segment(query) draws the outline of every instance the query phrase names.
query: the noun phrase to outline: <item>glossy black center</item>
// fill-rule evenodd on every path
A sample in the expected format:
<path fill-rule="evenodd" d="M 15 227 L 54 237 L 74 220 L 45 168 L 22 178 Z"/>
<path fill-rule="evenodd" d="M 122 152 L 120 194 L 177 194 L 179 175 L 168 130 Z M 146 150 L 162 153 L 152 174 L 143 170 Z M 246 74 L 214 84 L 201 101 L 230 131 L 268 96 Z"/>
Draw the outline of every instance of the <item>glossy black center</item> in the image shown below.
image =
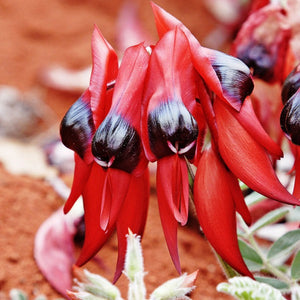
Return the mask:
<path fill-rule="evenodd" d="M 176 151 L 180 154 L 185 155 L 188 159 L 192 159 L 195 153 L 196 143 L 195 144 L 198 134 L 198 127 L 196 122 L 192 115 L 189 112 L 182 102 L 178 101 L 168 101 L 163 103 L 151 112 L 148 117 L 148 129 L 150 145 L 151 150 L 158 159 L 168 155 L 174 154 Z"/>
<path fill-rule="evenodd" d="M 131 173 L 138 164 L 142 147 L 140 138 L 138 133 L 122 116 L 115 114 L 109 114 L 100 125 L 95 134 L 92 143 L 92 152 L 98 163 L 104 167 L 110 167 L 120 169 L 126 172 Z"/>

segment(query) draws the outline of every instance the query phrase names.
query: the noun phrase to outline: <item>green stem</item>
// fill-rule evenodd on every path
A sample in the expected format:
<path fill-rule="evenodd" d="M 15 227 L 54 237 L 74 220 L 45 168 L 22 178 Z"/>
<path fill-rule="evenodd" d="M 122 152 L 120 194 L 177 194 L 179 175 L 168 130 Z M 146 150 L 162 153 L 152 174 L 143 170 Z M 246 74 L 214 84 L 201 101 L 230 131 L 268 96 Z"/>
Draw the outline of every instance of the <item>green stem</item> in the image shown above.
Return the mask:
<path fill-rule="evenodd" d="M 261 258 L 265 269 L 282 281 L 285 282 L 290 288 L 294 283 L 294 281 L 288 277 L 285 273 L 282 272 L 271 263 L 267 258 L 259 246 L 256 240 L 253 235 L 248 228 L 248 227 L 244 222 L 240 216 L 239 217 L 241 226 L 242 226 L 245 233 L 245 235 L 248 240 L 250 244 Z"/>

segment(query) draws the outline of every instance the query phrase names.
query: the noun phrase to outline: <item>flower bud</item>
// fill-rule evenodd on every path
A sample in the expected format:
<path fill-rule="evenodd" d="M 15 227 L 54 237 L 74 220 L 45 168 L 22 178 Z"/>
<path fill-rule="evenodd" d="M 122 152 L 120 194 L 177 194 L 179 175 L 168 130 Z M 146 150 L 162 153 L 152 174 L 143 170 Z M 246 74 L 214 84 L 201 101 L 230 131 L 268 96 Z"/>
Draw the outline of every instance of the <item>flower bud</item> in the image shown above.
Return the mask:
<path fill-rule="evenodd" d="M 287 22 L 284 10 L 279 6 L 270 4 L 256 11 L 245 21 L 234 42 L 232 51 L 233 55 L 244 61 L 249 67 L 253 69 L 253 76 L 261 79 L 267 82 L 283 81 L 282 75 L 284 74 L 287 52 L 291 35 L 291 29 Z"/>

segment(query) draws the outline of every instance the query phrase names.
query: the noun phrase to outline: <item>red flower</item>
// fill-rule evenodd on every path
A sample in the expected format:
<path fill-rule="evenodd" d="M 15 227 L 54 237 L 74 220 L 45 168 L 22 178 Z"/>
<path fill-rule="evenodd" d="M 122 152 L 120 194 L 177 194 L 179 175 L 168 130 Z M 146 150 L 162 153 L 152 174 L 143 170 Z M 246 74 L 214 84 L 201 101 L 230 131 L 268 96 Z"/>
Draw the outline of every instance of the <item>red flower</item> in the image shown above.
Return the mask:
<path fill-rule="evenodd" d="M 124 231 L 129 227 L 135 232 L 142 236 L 146 217 L 148 198 L 148 180 L 147 161 L 144 154 L 140 136 L 140 119 L 141 101 L 144 79 L 148 65 L 149 55 L 142 44 L 128 48 L 125 53 L 119 72 L 117 65 L 117 56 L 110 46 L 101 35 L 97 28 L 95 28 L 92 41 L 93 67 L 89 89 L 83 95 L 71 108 L 67 113 L 62 122 L 61 129 L 62 140 L 66 146 L 76 151 L 75 158 L 75 173 L 71 193 L 64 209 L 67 213 L 79 196 L 83 196 L 86 232 L 83 248 L 77 261 L 77 265 L 82 265 L 98 252 L 112 232 L 116 227 L 118 232 L 120 248 L 115 280 L 120 276 L 123 265 L 126 244 Z M 120 208 L 126 203 L 126 211 L 132 218 L 126 218 Z M 141 211 L 141 217 L 136 217 Z M 113 87 L 113 91 L 109 88 Z"/>
<path fill-rule="evenodd" d="M 200 132 L 203 128 L 203 121 L 193 114 L 196 104 L 195 73 L 191 61 L 188 40 L 180 29 L 176 28 L 163 36 L 154 48 L 151 55 L 145 87 L 142 117 L 143 142 L 147 158 L 151 161 L 158 161 L 157 168 L 157 193 L 162 224 L 171 256 L 178 272 L 180 268 L 177 246 L 177 221 L 183 225 L 187 223 L 189 194 L 188 175 L 185 157 L 191 160 L 194 159 L 197 144 L 202 144 L 202 140 L 196 137 L 203 136 Z"/>
<path fill-rule="evenodd" d="M 289 46 L 291 35 L 291 27 L 290 27 L 286 11 L 285 12 L 281 5 L 269 4 L 253 12 L 245 22 L 239 32 L 233 44 L 232 54 L 244 61 L 250 68 L 253 68 L 253 73 L 254 77 L 259 78 L 270 83 L 275 82 L 283 82 L 289 69 L 287 69 L 289 60 Z"/>
<path fill-rule="evenodd" d="M 186 27 L 179 21 L 159 7 L 152 4 L 158 31 L 161 41 L 176 28 L 185 35 L 189 45 L 192 64 L 198 74 L 195 79 L 198 108 L 201 112 L 202 120 L 196 119 L 201 124 L 206 121 L 211 134 L 211 139 L 212 150 L 206 150 L 200 155 L 201 149 L 197 149 L 199 159 L 194 187 L 194 199 L 200 223 L 209 241 L 221 257 L 243 274 L 252 276 L 244 263 L 239 252 L 236 234 L 235 211 L 237 211 L 242 215 L 246 222 L 250 223 L 250 215 L 241 193 L 237 180 L 239 178 L 251 188 L 267 196 L 279 201 L 294 205 L 300 205 L 299 201 L 287 192 L 278 179 L 273 169 L 269 154 L 278 159 L 283 155 L 281 149 L 270 138 L 265 132 L 255 116 L 250 100 L 247 96 L 252 92 L 253 86 L 250 71 L 244 63 L 233 57 L 220 52 L 208 49 L 202 47 Z M 174 238 L 176 221 L 169 217 L 168 224 L 167 230 L 170 235 L 168 244 L 173 259 L 177 264 Z M 169 189 L 169 195 L 176 186 L 174 180 L 172 184 L 168 183 L 171 179 L 165 179 L 164 183 L 158 182 L 158 189 Z M 167 199 L 159 205 L 167 211 Z M 162 171 L 159 178 L 163 180 Z M 167 156 L 164 161 L 171 160 Z M 190 87 L 195 83 L 189 83 Z M 178 72 L 175 68 L 174 72 Z"/>

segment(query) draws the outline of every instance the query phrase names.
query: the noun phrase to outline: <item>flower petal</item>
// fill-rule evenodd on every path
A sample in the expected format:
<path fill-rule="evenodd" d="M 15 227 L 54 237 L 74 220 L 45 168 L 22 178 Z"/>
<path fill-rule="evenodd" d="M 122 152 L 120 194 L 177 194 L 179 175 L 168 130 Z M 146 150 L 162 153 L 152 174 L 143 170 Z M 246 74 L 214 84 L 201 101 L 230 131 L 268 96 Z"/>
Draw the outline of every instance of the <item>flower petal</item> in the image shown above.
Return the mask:
<path fill-rule="evenodd" d="M 281 5 L 270 4 L 252 13 L 249 18 L 245 21 L 234 42 L 232 51 L 233 55 L 244 61 L 249 67 L 253 68 L 253 73 L 254 77 L 260 78 L 265 81 L 269 82 L 273 82 L 277 81 L 282 82 L 286 75 L 285 67 L 291 33 L 291 29 Z"/>
<path fill-rule="evenodd" d="M 108 114 L 97 130 L 93 138 L 92 151 L 97 160 L 102 165 L 106 163 L 109 167 L 120 169 L 129 173 L 141 174 L 144 170 L 148 162 L 145 157 L 142 146 L 141 139 L 140 121 L 141 115 L 141 106 L 144 78 L 145 78 L 149 59 L 149 55 L 144 46 L 141 44 L 128 48 L 125 52 L 116 82 L 112 102 L 112 106 Z"/>
<path fill-rule="evenodd" d="M 146 169 L 142 175 L 138 177 L 132 176 L 128 192 L 125 199 L 121 210 L 117 220 L 118 248 L 118 259 L 115 273 L 113 282 L 116 282 L 122 273 L 124 266 L 125 257 L 126 249 L 126 236 L 128 233 L 128 228 L 134 233 L 142 237 L 146 221 L 148 208 L 149 198 L 149 173 Z"/>
<path fill-rule="evenodd" d="M 159 206 L 161 220 L 166 240 L 171 257 L 178 272 L 180 272 L 180 265 L 177 246 L 177 222 L 179 222 L 183 225 L 186 224 L 188 215 L 188 210 L 189 190 L 187 168 L 185 160 L 186 159 L 178 157 L 178 155 L 171 155 L 158 160 L 157 165 L 157 194 Z M 166 175 L 171 171 L 172 172 L 171 176 Z"/>
<path fill-rule="evenodd" d="M 187 39 L 181 30 L 177 28 L 174 30 L 170 31 L 158 42 L 153 51 L 150 60 L 144 95 L 142 115 L 142 125 L 143 143 L 147 158 L 153 162 L 162 156 L 172 154 L 168 142 L 170 142 L 176 149 L 175 142 L 180 141 L 179 147 L 187 149 L 186 147 L 196 140 L 198 131 L 196 122 L 189 110 L 195 105 L 196 92 L 195 85 L 195 73 L 192 66 L 188 43 Z M 194 156 L 195 146 L 191 150 L 190 159 Z"/>
<path fill-rule="evenodd" d="M 118 59 L 116 54 L 109 43 L 105 40 L 97 26 L 95 26 L 92 37 L 92 60 L 93 58 L 92 71 L 90 81 L 89 90 L 91 97 L 90 103 L 94 121 L 96 129 L 102 121 L 106 115 L 109 109 L 111 104 L 108 97 L 106 97 L 107 93 L 107 85 L 115 80 L 117 76 L 118 70 Z"/>
<path fill-rule="evenodd" d="M 83 199 L 85 215 L 85 224 L 86 230 L 84 244 L 81 252 L 76 264 L 80 266 L 84 264 L 96 254 L 101 248 L 112 232 L 115 227 L 120 210 L 128 190 L 130 180 L 130 176 L 128 173 L 115 169 L 104 169 L 96 163 L 93 163 L 89 178 L 85 186 L 83 193 Z M 111 197 L 108 199 L 105 197 Z"/>
<path fill-rule="evenodd" d="M 179 27 L 184 33 L 188 38 L 191 51 L 193 65 L 197 71 L 204 80 L 208 87 L 212 91 L 220 98 L 232 105 L 236 110 L 240 109 L 243 99 L 237 99 L 236 97 L 232 97 L 223 93 L 223 88 L 227 89 L 225 84 L 224 88 L 222 83 L 218 77 L 216 72 L 213 67 L 209 58 L 200 44 L 197 40 L 187 28 L 177 19 L 168 13 L 160 7 L 152 2 L 152 7 L 155 19 L 157 30 L 160 38 L 167 32 L 174 29 L 175 27 Z"/>
<path fill-rule="evenodd" d="M 239 113 L 229 108 L 232 114 L 240 123 L 247 131 L 252 137 L 255 140 L 262 146 L 272 155 L 277 159 L 283 157 L 283 153 L 281 149 L 278 144 L 273 141 L 263 128 L 256 115 L 253 108 L 250 97 L 247 97 Z"/>
<path fill-rule="evenodd" d="M 74 157 L 75 163 L 74 176 L 70 194 L 64 206 L 64 213 L 67 214 L 73 206 L 77 199 L 79 198 L 83 191 L 89 176 L 91 168 L 91 164 L 86 164 L 75 152 Z"/>
<path fill-rule="evenodd" d="M 214 151 L 210 149 L 204 151 L 200 159 L 195 177 L 194 188 L 194 201 L 199 221 L 204 233 L 208 240 L 216 251 L 225 261 L 242 274 L 254 278 L 244 262 L 239 250 L 236 227 L 236 223 L 235 204 L 232 195 L 233 191 L 231 190 L 232 182 L 232 178 L 226 168 L 218 158 Z"/>
<path fill-rule="evenodd" d="M 252 189 L 266 196 L 284 203 L 295 205 L 299 205 L 300 202 L 288 192 L 278 179 L 272 167 L 271 161 L 265 149 L 257 142 L 253 138 L 232 114 L 226 105 L 221 101 L 215 101 L 214 106 L 215 111 L 219 137 L 218 142 L 220 153 L 225 162 L 228 167 L 234 174 L 237 177 Z"/>

